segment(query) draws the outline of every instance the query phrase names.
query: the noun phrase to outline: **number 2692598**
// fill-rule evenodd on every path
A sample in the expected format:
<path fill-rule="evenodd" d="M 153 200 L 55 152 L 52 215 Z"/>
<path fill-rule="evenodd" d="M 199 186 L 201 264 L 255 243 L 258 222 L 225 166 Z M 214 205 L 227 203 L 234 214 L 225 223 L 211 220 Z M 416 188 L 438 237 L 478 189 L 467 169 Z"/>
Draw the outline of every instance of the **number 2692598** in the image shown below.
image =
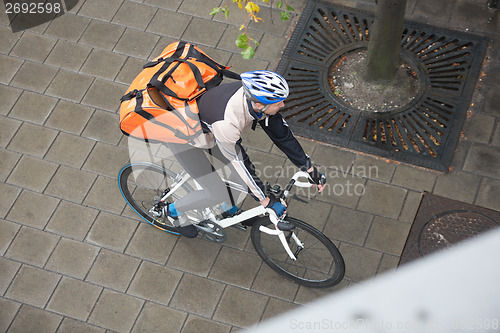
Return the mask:
<path fill-rule="evenodd" d="M 6 7 L 6 14 L 20 14 L 18 13 L 26 14 L 33 14 L 54 13 L 59 14 L 62 10 L 61 3 L 55 3 L 53 4 L 49 2 L 45 3 L 41 2 L 42 3 L 12 3 L 9 2 L 5 3 Z"/>

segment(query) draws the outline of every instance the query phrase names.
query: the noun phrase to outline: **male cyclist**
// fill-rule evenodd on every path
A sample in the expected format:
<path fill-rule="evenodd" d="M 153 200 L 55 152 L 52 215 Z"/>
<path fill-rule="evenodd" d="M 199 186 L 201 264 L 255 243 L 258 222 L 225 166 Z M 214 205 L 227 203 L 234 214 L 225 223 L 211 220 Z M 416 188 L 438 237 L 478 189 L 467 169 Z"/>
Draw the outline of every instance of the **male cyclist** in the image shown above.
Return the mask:
<path fill-rule="evenodd" d="M 311 182 L 318 185 L 319 191 L 323 191 L 323 185 L 326 178 L 312 165 L 310 160 L 284 120 L 278 112 L 284 105 L 284 100 L 288 97 L 289 89 L 286 80 L 275 72 L 258 70 L 241 74 L 241 81 L 221 85 L 208 91 L 198 100 L 199 116 L 210 140 L 204 144 L 184 145 L 171 143 L 167 144 L 183 168 L 202 186 L 202 190 L 192 192 L 166 207 L 164 212 L 174 223 L 182 213 L 192 209 L 201 209 L 223 202 L 233 213 L 236 207 L 227 204 L 234 202 L 229 191 L 219 177 L 203 150 L 209 148 L 212 155 L 229 165 L 235 181 L 247 187 L 251 195 L 265 207 L 271 208 L 279 217 L 286 212 L 286 207 L 282 202 L 266 197 L 262 181 L 257 177 L 254 166 L 241 145 L 241 135 L 244 130 L 251 127 L 253 130 L 258 122 L 274 144 L 284 152 L 294 165 L 309 173 Z M 179 233 L 187 237 L 196 237 L 197 229 L 192 225 L 177 227 Z"/>

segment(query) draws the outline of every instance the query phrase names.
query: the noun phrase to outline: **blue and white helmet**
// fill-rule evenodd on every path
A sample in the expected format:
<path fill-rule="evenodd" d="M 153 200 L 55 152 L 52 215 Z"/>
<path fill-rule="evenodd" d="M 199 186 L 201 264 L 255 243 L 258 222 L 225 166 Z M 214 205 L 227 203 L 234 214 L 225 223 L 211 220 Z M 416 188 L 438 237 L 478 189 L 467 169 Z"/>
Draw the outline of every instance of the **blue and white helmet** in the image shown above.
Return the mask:
<path fill-rule="evenodd" d="M 263 104 L 271 104 L 278 103 L 286 99 L 289 94 L 289 88 L 285 79 L 280 75 L 274 72 L 263 70 L 259 70 L 255 71 L 247 72 L 241 74 L 242 81 L 246 97 L 250 100 L 255 102 L 259 102 Z"/>

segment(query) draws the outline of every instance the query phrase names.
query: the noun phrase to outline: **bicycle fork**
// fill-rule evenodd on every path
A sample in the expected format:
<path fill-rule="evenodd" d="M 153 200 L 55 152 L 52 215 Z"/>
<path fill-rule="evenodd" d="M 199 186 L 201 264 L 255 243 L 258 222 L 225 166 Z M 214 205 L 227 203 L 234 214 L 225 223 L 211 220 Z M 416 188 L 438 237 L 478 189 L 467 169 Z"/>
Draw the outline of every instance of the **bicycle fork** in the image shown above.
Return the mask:
<path fill-rule="evenodd" d="M 284 232 L 278 229 L 271 229 L 264 226 L 260 226 L 259 229 L 260 231 L 270 235 L 273 235 L 278 236 L 285 250 L 291 259 L 291 260 L 295 261 L 297 260 L 296 256 L 304 247 L 304 245 L 300 240 L 295 234 L 294 232 L 291 232 L 291 237 L 294 241 L 296 244 L 298 248 L 297 252 L 294 254 L 291 250 L 287 240 L 285 236 Z"/>

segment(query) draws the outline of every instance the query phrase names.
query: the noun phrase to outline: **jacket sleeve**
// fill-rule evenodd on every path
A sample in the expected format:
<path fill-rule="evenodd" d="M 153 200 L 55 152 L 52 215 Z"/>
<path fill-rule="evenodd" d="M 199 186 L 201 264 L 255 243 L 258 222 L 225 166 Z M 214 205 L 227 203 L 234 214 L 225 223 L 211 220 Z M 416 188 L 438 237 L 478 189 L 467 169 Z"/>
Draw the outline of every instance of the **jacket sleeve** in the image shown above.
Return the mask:
<path fill-rule="evenodd" d="M 259 201 L 264 200 L 266 197 L 263 183 L 256 174 L 256 169 L 241 145 L 241 132 L 229 124 L 222 122 L 217 122 L 212 125 L 212 131 L 216 139 L 217 144 L 223 154 L 230 162 L 241 178 L 247 186 L 251 194 Z"/>
<path fill-rule="evenodd" d="M 275 115 L 268 117 L 267 124 L 265 119 L 258 122 L 273 142 L 281 151 L 285 153 L 292 163 L 303 171 L 308 170 L 312 165 L 310 158 L 304 151 L 302 147 L 283 118 L 281 114 L 277 113 Z"/>

